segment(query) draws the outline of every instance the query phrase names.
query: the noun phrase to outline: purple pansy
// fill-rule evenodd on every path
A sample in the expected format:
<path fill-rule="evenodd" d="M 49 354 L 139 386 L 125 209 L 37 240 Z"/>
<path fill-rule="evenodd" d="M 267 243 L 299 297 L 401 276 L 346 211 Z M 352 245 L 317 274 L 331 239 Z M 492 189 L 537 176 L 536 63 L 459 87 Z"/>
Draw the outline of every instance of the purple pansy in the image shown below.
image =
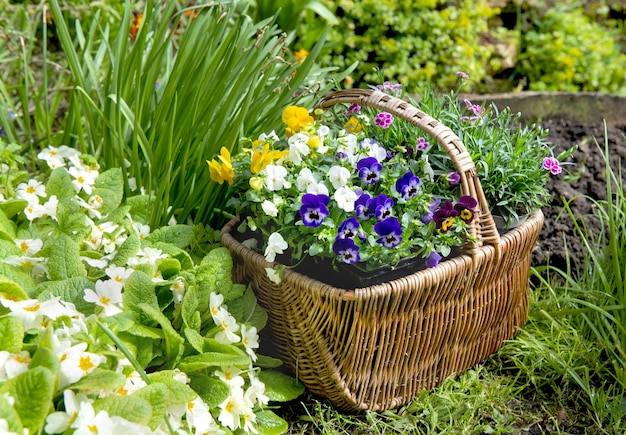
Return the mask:
<path fill-rule="evenodd" d="M 433 217 L 437 229 L 439 229 L 444 233 L 448 231 L 451 227 L 454 221 L 454 217 L 458 216 L 458 211 L 454 207 L 451 201 L 448 200 L 443 203 L 439 209 L 434 212 Z"/>
<path fill-rule="evenodd" d="M 355 202 L 355 211 L 359 219 L 363 220 L 367 220 L 374 216 L 374 211 L 369 208 L 369 204 L 371 197 L 368 193 L 362 193 Z"/>
<path fill-rule="evenodd" d="M 429 211 L 420 217 L 421 223 L 422 221 L 425 225 L 433 221 L 433 216 L 438 207 L 441 202 L 441 199 L 437 198 L 435 198 L 433 202 L 428 208 Z"/>
<path fill-rule="evenodd" d="M 374 227 L 375 232 L 380 236 L 376 241 L 387 248 L 392 248 L 398 245 L 402 240 L 402 229 L 399 222 L 396 218 L 390 217 L 376 223 Z"/>
<path fill-rule="evenodd" d="M 383 220 L 393 215 L 393 208 L 394 202 L 392 198 L 388 198 L 385 194 L 381 194 L 377 197 L 373 198 L 372 197 L 368 203 L 368 208 L 373 211 L 375 216 L 378 221 Z"/>
<path fill-rule="evenodd" d="M 339 226 L 337 232 L 337 239 L 354 239 L 358 236 L 360 238 L 364 236 L 362 233 L 358 220 L 354 217 L 350 217 L 345 219 Z"/>
<path fill-rule="evenodd" d="M 300 212 L 304 225 L 315 228 L 320 226 L 325 218 L 329 215 L 327 207 L 330 201 L 329 195 L 319 194 L 305 194 L 302 198 L 302 204 L 300 208 Z"/>
<path fill-rule="evenodd" d="M 355 103 L 352 103 L 347 109 L 345 113 L 346 116 L 349 116 L 357 113 L 361 110 L 361 106 Z"/>
<path fill-rule="evenodd" d="M 475 214 L 474 208 L 479 204 L 476 199 L 470 196 L 465 195 L 460 197 L 457 203 L 454 208 L 458 213 L 459 216 L 464 222 L 469 223 L 471 222 Z"/>
<path fill-rule="evenodd" d="M 357 163 L 358 175 L 362 182 L 366 184 L 373 184 L 377 183 L 380 179 L 380 173 L 382 169 L 381 165 L 376 158 L 372 157 L 367 157 L 362 159 Z"/>
<path fill-rule="evenodd" d="M 396 190 L 402 195 L 403 199 L 408 200 L 414 197 L 418 193 L 420 181 L 418 177 L 413 174 L 414 173 L 410 171 L 405 173 L 402 177 L 397 180 L 395 186 Z"/>
<path fill-rule="evenodd" d="M 460 175 L 455 171 L 450 171 L 446 176 L 447 182 L 451 185 L 455 185 L 459 183 L 460 181 Z"/>
<path fill-rule="evenodd" d="M 355 244 L 354 240 L 347 238 L 342 239 L 338 239 L 334 242 L 333 247 L 333 251 L 344 263 L 351 264 L 355 263 L 360 261 L 359 247 Z"/>
<path fill-rule="evenodd" d="M 426 266 L 430 268 L 435 267 L 438 265 L 442 258 L 440 254 L 433 250 L 425 260 L 425 262 Z"/>
<path fill-rule="evenodd" d="M 374 124 L 379 127 L 386 129 L 392 124 L 394 120 L 393 115 L 387 112 L 381 112 L 376 115 L 376 116 L 374 120 Z"/>

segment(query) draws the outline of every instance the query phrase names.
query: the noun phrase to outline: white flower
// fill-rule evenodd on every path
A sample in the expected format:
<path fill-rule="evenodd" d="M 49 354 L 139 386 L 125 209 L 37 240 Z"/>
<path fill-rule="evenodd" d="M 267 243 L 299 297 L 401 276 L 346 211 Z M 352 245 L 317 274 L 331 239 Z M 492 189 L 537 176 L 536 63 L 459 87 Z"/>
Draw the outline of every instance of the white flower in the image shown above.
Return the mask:
<path fill-rule="evenodd" d="M 250 404 L 250 406 L 254 406 L 257 401 L 260 406 L 268 405 L 269 401 L 269 397 L 265 393 L 265 384 L 255 376 L 255 371 L 250 371 L 248 375 L 249 377 L 250 385 L 245 393 L 245 398 Z"/>
<path fill-rule="evenodd" d="M 102 214 L 99 211 L 103 204 L 103 199 L 98 195 L 92 195 L 87 202 L 81 198 L 77 196 L 77 202 L 85 209 L 86 209 L 90 217 L 100 219 Z"/>
<path fill-rule="evenodd" d="M 314 176 L 312 171 L 308 168 L 303 168 L 299 173 L 296 180 L 296 184 L 299 190 L 299 191 L 303 192 L 308 191 L 309 186 L 317 184 L 317 181 Z"/>
<path fill-rule="evenodd" d="M 355 202 L 358 198 L 357 194 L 348 187 L 344 186 L 337 189 L 334 195 L 334 199 L 337 203 L 338 207 L 347 212 L 352 212 L 355 208 Z"/>
<path fill-rule="evenodd" d="M 33 221 L 33 220 L 41 217 L 45 215 L 45 210 L 43 206 L 37 203 L 30 203 L 25 207 L 24 212 L 26 216 L 29 221 Z"/>
<path fill-rule="evenodd" d="M 335 165 L 330 168 L 328 175 L 330 181 L 334 188 L 337 189 L 346 185 L 351 176 L 350 172 L 346 167 Z"/>
<path fill-rule="evenodd" d="M 235 333 L 239 330 L 239 326 L 236 322 L 236 319 L 231 315 L 230 315 L 226 309 L 220 308 L 215 322 L 220 329 L 220 331 L 216 334 L 215 339 L 221 343 L 230 344 L 235 343 L 240 341 L 240 337 Z"/>
<path fill-rule="evenodd" d="M 156 248 L 147 247 L 142 249 L 137 252 L 136 256 L 128 259 L 127 264 L 130 266 L 135 266 L 141 264 L 150 264 L 155 265 L 158 260 L 165 258 L 167 258 L 167 254 L 163 254 L 161 250 Z"/>
<path fill-rule="evenodd" d="M 329 191 L 327 187 L 324 183 L 320 182 L 315 184 L 310 185 L 307 189 L 307 193 L 318 194 L 318 195 L 322 194 L 328 196 L 329 196 Z"/>
<path fill-rule="evenodd" d="M 59 388 L 63 388 L 68 385 L 75 383 L 83 377 L 90 373 L 99 365 L 107 361 L 104 356 L 85 351 L 88 343 L 82 342 L 71 347 L 59 357 L 60 363 Z"/>
<path fill-rule="evenodd" d="M 271 282 L 275 283 L 276 284 L 280 284 L 280 283 L 282 279 L 282 270 L 278 269 L 270 268 L 265 268 L 266 274 Z"/>
<path fill-rule="evenodd" d="M 150 235 L 150 226 L 146 224 L 144 224 L 137 222 L 133 222 L 132 225 L 140 240 L 144 240 L 146 238 Z"/>
<path fill-rule="evenodd" d="M 266 250 L 264 256 L 268 262 L 273 262 L 277 254 L 283 254 L 284 250 L 288 248 L 288 244 L 280 234 L 281 233 L 275 232 L 269 236 Z"/>
<path fill-rule="evenodd" d="M 0 434 L 5 435 L 21 435 L 17 433 L 9 431 L 9 425 L 7 420 L 3 418 L 0 418 Z M 23 430 L 25 431 L 23 435 L 28 435 L 28 431 L 27 429 Z"/>
<path fill-rule="evenodd" d="M 185 291 L 185 280 L 181 277 L 177 277 L 174 282 L 170 287 L 170 289 L 173 293 L 173 299 L 176 304 L 182 303 L 184 297 Z"/>
<path fill-rule="evenodd" d="M 10 310 L 9 315 L 21 319 L 25 330 L 36 329 L 44 329 L 47 324 L 47 319 L 54 320 L 61 316 L 74 314 L 64 305 L 60 303 L 60 297 L 55 297 L 45 301 L 40 301 L 36 299 L 30 299 L 19 301 L 14 301 L 0 298 L 0 303 Z"/>
<path fill-rule="evenodd" d="M 186 404 L 185 415 L 189 430 L 194 432 L 196 435 L 207 434 L 222 434 L 226 433 L 219 428 L 213 418 L 208 407 L 200 397 L 197 398 Z"/>
<path fill-rule="evenodd" d="M 95 267 L 93 268 L 101 269 L 105 268 L 108 264 L 107 260 L 103 259 L 93 258 L 85 256 L 80 256 L 80 259 L 86 263 L 90 266 Z"/>
<path fill-rule="evenodd" d="M 67 159 L 76 159 L 81 155 L 80 151 L 66 145 L 61 145 L 57 150 L 57 152 L 62 158 Z"/>
<path fill-rule="evenodd" d="M 76 193 L 78 193 L 82 190 L 89 195 L 91 195 L 95 181 L 98 175 L 98 172 L 92 170 L 80 168 L 77 166 L 73 166 L 68 169 L 69 174 L 73 177 L 72 185 Z"/>
<path fill-rule="evenodd" d="M 76 394 L 70 389 L 63 390 L 63 400 L 65 411 L 54 412 L 48 415 L 46 419 L 46 425 L 44 429 L 46 433 L 55 434 L 62 433 L 69 429 L 71 425 L 75 424 L 79 416 L 80 406 L 81 402 L 90 402 L 88 398 L 82 393 Z"/>
<path fill-rule="evenodd" d="M 41 277 L 47 275 L 48 271 L 46 266 L 47 258 L 24 256 L 18 256 L 12 255 L 3 260 L 0 260 L 0 262 L 20 267 L 24 270 L 30 272 L 34 276 Z"/>
<path fill-rule="evenodd" d="M 300 165 L 302 162 L 302 157 L 308 155 L 310 151 L 310 149 L 307 143 L 310 138 L 307 134 L 303 133 L 297 133 L 292 136 L 288 139 L 289 151 L 286 160 L 291 161 L 295 165 Z"/>
<path fill-rule="evenodd" d="M 84 300 L 95 304 L 103 308 L 103 312 L 104 316 L 112 316 L 123 311 L 119 305 L 122 301 L 122 287 L 114 280 L 97 280 L 95 284 L 95 291 L 90 289 L 85 289 Z"/>
<path fill-rule="evenodd" d="M 130 268 L 127 269 L 123 267 L 119 266 L 111 265 L 105 270 L 105 274 L 112 280 L 119 284 L 120 287 L 123 287 L 126 281 L 129 277 L 135 270 Z"/>
<path fill-rule="evenodd" d="M 337 138 L 337 153 L 342 153 L 349 157 L 353 156 L 357 145 L 357 137 L 352 134 L 347 134 L 347 135 Z"/>
<path fill-rule="evenodd" d="M 251 412 L 250 407 L 245 402 L 243 395 L 243 390 L 239 389 L 231 390 L 230 395 L 218 406 L 221 410 L 218 419 L 221 424 L 234 431 L 236 429 L 240 427 L 240 420 L 243 414 Z"/>
<path fill-rule="evenodd" d="M 13 378 L 27 371 L 31 362 L 30 354 L 26 351 L 22 351 L 16 354 L 10 353 L 6 351 L 0 351 L 0 381 L 5 381 Z"/>
<path fill-rule="evenodd" d="M 261 205 L 261 206 L 265 214 L 272 217 L 276 217 L 278 214 L 278 209 L 275 204 L 271 201 L 265 199 Z"/>
<path fill-rule="evenodd" d="M 26 200 L 30 204 L 39 204 L 39 197 L 45 198 L 46 196 L 45 185 L 37 180 L 32 179 L 25 183 L 21 183 L 17 186 L 16 193 L 17 198 Z"/>
<path fill-rule="evenodd" d="M 55 195 L 51 195 L 48 199 L 43 205 L 41 211 L 42 217 L 49 216 L 56 221 L 58 221 L 57 215 L 58 199 Z"/>
<path fill-rule="evenodd" d="M 215 323 L 219 325 L 219 317 L 221 305 L 223 304 L 224 298 L 222 294 L 212 292 L 210 295 L 210 299 L 209 303 L 210 309 L 211 314 Z"/>
<path fill-rule="evenodd" d="M 40 159 L 46 162 L 51 169 L 56 169 L 54 168 L 65 166 L 65 162 L 63 156 L 59 152 L 58 148 L 54 147 L 50 145 L 42 150 L 37 156 Z"/>
<path fill-rule="evenodd" d="M 241 331 L 242 343 L 244 344 L 246 351 L 253 361 L 257 361 L 257 356 L 254 350 L 259 347 L 257 328 L 253 326 L 249 328 L 246 327 L 246 325 L 241 325 Z"/>
<path fill-rule="evenodd" d="M 43 241 L 40 239 L 13 239 L 16 244 L 22 251 L 26 256 L 31 256 L 37 253 L 41 249 L 43 245 Z"/>
<path fill-rule="evenodd" d="M 290 186 L 289 182 L 286 179 L 288 173 L 287 169 L 282 166 L 279 166 L 270 164 L 264 169 L 263 173 L 265 173 L 265 183 L 267 187 L 270 191 L 276 191 L 281 190 Z"/>
<path fill-rule="evenodd" d="M 126 395 L 131 394 L 147 385 L 141 376 L 137 371 L 134 370 L 126 376 L 126 380 L 124 385 L 116 390 L 116 394 L 122 395 Z"/>
<path fill-rule="evenodd" d="M 216 371 L 215 373 L 218 377 L 221 380 L 228 385 L 230 389 L 235 389 L 243 387 L 245 381 L 243 377 L 241 376 L 242 370 L 232 366 L 227 367 L 222 367 L 222 371 Z"/>
<path fill-rule="evenodd" d="M 273 143 L 278 141 L 280 140 L 274 130 L 271 131 L 271 132 L 267 134 L 262 132 L 259 136 L 259 140 L 261 141 L 265 141 Z"/>

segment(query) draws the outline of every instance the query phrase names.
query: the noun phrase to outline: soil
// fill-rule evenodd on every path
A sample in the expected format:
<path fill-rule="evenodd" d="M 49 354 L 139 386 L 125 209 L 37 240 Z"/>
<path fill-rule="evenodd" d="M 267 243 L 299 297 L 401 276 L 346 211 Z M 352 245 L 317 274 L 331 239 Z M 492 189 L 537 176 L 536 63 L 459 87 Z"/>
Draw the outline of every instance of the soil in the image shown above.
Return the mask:
<path fill-rule="evenodd" d="M 532 264 L 536 266 L 548 263 L 563 270 L 567 267 L 567 253 L 574 272 L 582 262 L 585 249 L 571 216 L 584 223 L 587 230 L 593 234 L 600 234 L 602 222 L 594 216 L 595 201 L 607 200 L 606 166 L 604 149 L 607 145 L 610 165 L 615 174 L 622 172 L 622 186 L 626 178 L 626 124 L 607 126 L 605 135 L 605 126 L 601 123 L 586 124 L 563 118 L 549 118 L 538 123 L 543 127 L 549 129 L 550 133 L 547 139 L 554 147 L 556 154 L 575 144 L 577 149 L 568 161 L 573 163 L 565 167 L 568 173 L 553 178 L 547 187 L 551 195 L 550 204 L 544 208 L 545 222 L 537 244 L 533 252 Z M 565 202 L 569 204 L 572 216 L 563 209 Z"/>

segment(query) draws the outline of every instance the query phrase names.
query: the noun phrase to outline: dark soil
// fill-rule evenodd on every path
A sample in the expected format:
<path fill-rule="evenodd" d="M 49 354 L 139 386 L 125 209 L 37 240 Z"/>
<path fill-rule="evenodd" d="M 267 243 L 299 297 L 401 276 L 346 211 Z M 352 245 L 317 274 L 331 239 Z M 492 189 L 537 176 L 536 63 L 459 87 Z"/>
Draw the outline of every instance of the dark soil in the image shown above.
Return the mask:
<path fill-rule="evenodd" d="M 569 160 L 572 164 L 565 167 L 568 173 L 553 178 L 547 188 L 551 194 L 550 205 L 544 208 L 545 222 L 532 258 L 534 266 L 548 263 L 566 271 L 568 251 L 574 272 L 580 264 L 584 254 L 585 248 L 569 214 L 563 208 L 564 203 L 568 203 L 573 216 L 578 220 L 584 221 L 586 229 L 593 234 L 600 234 L 602 222 L 593 217 L 595 206 L 594 201 L 607 200 L 606 166 L 604 154 L 605 142 L 608 147 L 608 155 L 611 166 L 617 177 L 618 171 L 623 172 L 621 183 L 626 180 L 626 125 L 607 126 L 605 135 L 605 127 L 602 123 L 592 124 L 585 124 L 564 119 L 554 118 L 538 122 L 543 127 L 549 129 L 550 133 L 547 139 L 554 146 L 556 154 L 576 144 L 577 150 Z"/>

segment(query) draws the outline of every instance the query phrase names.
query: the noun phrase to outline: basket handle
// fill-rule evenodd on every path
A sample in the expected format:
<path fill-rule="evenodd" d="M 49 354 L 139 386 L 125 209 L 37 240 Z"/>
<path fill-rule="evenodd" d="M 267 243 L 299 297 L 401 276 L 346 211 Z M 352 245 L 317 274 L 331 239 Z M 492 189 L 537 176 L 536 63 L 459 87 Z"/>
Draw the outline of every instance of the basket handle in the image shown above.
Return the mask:
<path fill-rule="evenodd" d="M 470 225 L 468 233 L 479 242 L 466 244 L 463 249 L 466 254 L 475 255 L 483 243 L 494 245 L 498 259 L 501 253 L 500 244 L 500 237 L 487 202 L 471 156 L 458 136 L 449 128 L 409 103 L 401 99 L 379 91 L 364 89 L 352 89 L 332 92 L 326 95 L 316 104 L 315 108 L 327 109 L 334 105 L 344 103 L 353 103 L 386 111 L 411 123 L 431 135 L 444 149 L 452 161 L 460 177 L 461 195 L 470 195 L 478 200 L 478 208 L 474 219 Z"/>

